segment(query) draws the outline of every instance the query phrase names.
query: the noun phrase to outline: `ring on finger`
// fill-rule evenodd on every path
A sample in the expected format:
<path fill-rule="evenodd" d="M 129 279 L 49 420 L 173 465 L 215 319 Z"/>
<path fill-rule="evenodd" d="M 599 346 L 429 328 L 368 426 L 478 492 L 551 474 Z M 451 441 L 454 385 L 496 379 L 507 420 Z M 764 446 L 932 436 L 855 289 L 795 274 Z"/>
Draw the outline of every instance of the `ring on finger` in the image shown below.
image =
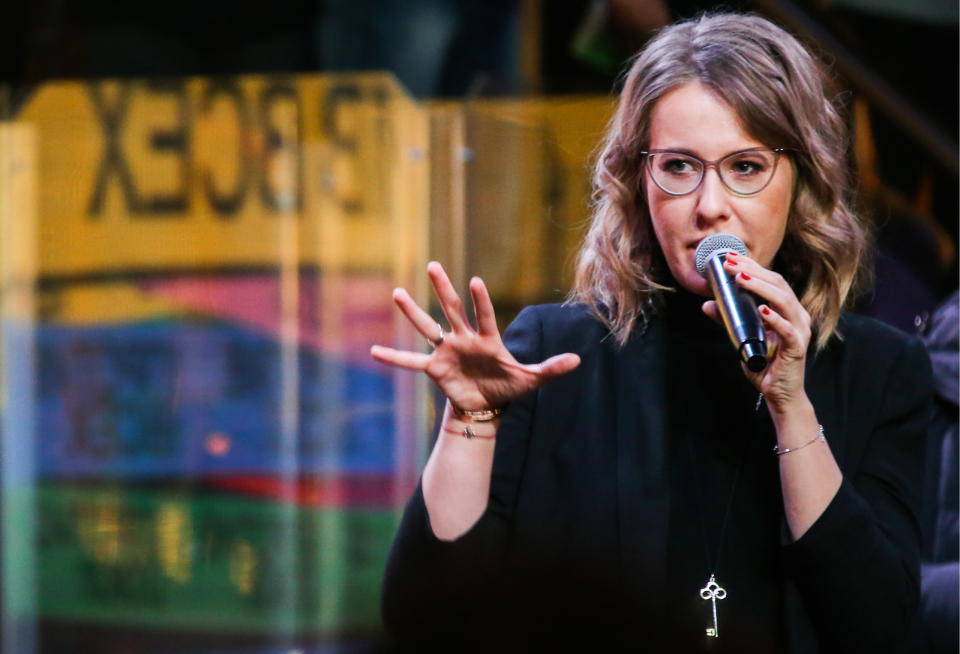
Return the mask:
<path fill-rule="evenodd" d="M 445 336 L 443 328 L 441 324 L 437 322 L 438 335 L 435 339 L 427 338 L 427 342 L 435 349 L 443 344 Z"/>

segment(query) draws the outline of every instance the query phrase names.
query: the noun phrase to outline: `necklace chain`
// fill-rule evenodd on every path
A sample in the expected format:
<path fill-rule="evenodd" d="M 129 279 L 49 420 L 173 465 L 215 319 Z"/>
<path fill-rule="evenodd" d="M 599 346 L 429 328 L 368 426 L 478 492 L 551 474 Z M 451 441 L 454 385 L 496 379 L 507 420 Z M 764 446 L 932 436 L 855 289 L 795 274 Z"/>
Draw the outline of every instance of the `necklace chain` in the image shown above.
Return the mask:
<path fill-rule="evenodd" d="M 705 586 L 699 590 L 700 598 L 711 602 L 713 622 L 713 627 L 706 627 L 706 636 L 715 638 L 719 636 L 716 601 L 727 598 L 727 591 L 716 580 L 716 574 L 718 570 L 733 501 L 737 485 L 751 439 L 745 444 L 739 459 L 725 506 L 716 548 L 716 558 L 710 558 L 710 544 L 707 534 L 702 486 L 700 476 L 697 472 L 697 462 L 692 440 L 687 439 L 691 463 L 694 468 L 702 538 L 704 543 L 706 562 L 710 576 Z M 759 393 L 753 412 L 758 412 L 763 399 L 763 393 Z"/>

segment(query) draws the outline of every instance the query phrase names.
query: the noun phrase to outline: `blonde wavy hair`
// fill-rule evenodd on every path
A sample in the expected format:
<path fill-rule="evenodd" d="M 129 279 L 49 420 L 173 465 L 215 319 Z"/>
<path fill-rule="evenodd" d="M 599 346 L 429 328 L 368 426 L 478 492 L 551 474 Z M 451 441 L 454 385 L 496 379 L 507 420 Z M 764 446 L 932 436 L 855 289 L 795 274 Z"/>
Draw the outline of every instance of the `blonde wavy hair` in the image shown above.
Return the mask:
<path fill-rule="evenodd" d="M 645 168 L 641 151 L 648 147 L 651 111 L 658 100 L 675 87 L 697 80 L 732 107 L 749 135 L 771 147 L 788 148 L 797 173 L 785 238 L 772 266 L 791 284 L 812 319 L 816 350 L 822 349 L 834 333 L 843 307 L 861 281 L 868 244 L 866 228 L 850 208 L 851 186 L 847 154 L 847 129 L 837 103 L 827 95 L 831 88 L 823 67 L 793 36 L 764 18 L 750 14 L 710 13 L 663 28 L 634 59 L 626 76 L 616 112 L 608 126 L 594 167 L 591 224 L 578 254 L 574 286 L 568 299 L 585 303 L 607 325 L 616 341 L 622 346 L 636 327 L 641 332 L 656 310 L 659 295 L 666 290 L 663 259 L 643 193 Z"/>

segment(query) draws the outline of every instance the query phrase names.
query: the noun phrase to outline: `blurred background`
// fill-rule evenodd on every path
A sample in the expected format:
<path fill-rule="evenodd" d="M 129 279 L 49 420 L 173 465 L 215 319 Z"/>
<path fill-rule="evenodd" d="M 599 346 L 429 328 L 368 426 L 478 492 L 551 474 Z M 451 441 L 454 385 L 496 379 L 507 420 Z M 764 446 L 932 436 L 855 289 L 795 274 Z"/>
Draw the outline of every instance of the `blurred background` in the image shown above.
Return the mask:
<path fill-rule="evenodd" d="M 421 377 L 378 366 L 367 353 L 371 343 L 423 349 L 390 303 L 391 288 L 402 285 L 430 306 L 423 266 L 440 259 L 462 289 L 474 273 L 488 281 L 503 326 L 527 303 L 562 300 L 570 284 L 573 255 L 588 218 L 589 158 L 610 115 L 624 61 L 661 25 L 718 6 L 712 2 L 645 0 L 276 0 L 271 3 L 197 1 L 20 0 L 8 4 L 0 30 L 0 634 L 2 654 L 365 652 L 380 648 L 379 584 L 394 527 L 433 440 L 434 396 Z M 859 173 L 861 211 L 877 229 L 876 286 L 856 308 L 907 331 L 924 333 L 932 311 L 957 285 L 958 4 L 953 0 L 758 0 L 721 5 L 768 15 L 809 43 L 832 65 L 855 137 L 849 160 Z"/>

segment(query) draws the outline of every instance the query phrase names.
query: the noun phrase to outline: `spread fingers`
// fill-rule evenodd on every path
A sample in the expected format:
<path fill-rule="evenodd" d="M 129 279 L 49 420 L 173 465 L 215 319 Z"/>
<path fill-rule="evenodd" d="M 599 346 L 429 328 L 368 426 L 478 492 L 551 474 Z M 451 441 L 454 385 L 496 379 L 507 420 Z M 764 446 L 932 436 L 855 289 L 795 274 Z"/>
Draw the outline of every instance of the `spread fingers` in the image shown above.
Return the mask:
<path fill-rule="evenodd" d="M 483 281 L 478 276 L 471 279 L 469 286 L 472 297 L 478 333 L 484 336 L 498 335 L 498 330 L 494 308 L 487 289 Z"/>
<path fill-rule="evenodd" d="M 433 260 L 427 267 L 428 275 L 433 285 L 442 309 L 453 331 L 460 333 L 472 331 L 465 313 L 464 305 L 441 265 Z"/>
<path fill-rule="evenodd" d="M 393 291 L 393 300 L 417 331 L 428 341 L 435 342 L 440 338 L 440 328 L 436 320 L 434 319 L 415 302 L 405 289 L 398 288 Z"/>
<path fill-rule="evenodd" d="M 375 345 L 370 348 L 370 353 L 373 358 L 384 363 L 416 371 L 424 371 L 430 358 L 430 355 L 422 353 L 399 350 L 379 345 Z"/>

